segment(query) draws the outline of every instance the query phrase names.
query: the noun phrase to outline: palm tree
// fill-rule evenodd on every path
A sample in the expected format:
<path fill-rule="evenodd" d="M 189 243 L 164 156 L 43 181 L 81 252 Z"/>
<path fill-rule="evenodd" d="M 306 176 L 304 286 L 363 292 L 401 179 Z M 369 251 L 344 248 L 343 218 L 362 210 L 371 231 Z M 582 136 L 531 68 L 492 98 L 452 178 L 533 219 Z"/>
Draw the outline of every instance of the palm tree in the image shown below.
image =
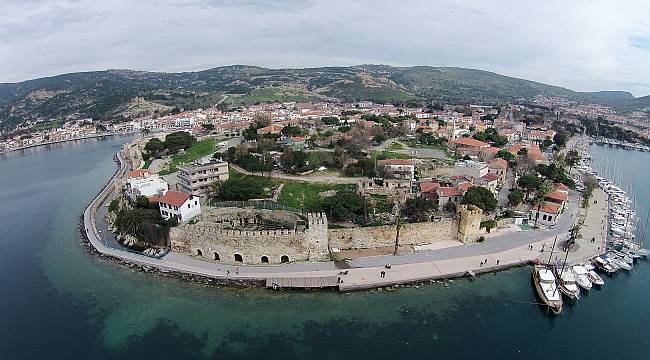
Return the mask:
<path fill-rule="evenodd" d="M 546 198 L 551 192 L 553 188 L 553 184 L 550 180 L 545 180 L 542 184 L 537 190 L 533 202 L 537 207 L 537 211 L 535 219 L 534 227 L 537 227 L 539 217 L 539 213 L 541 209 L 541 207 L 544 203 Z"/>

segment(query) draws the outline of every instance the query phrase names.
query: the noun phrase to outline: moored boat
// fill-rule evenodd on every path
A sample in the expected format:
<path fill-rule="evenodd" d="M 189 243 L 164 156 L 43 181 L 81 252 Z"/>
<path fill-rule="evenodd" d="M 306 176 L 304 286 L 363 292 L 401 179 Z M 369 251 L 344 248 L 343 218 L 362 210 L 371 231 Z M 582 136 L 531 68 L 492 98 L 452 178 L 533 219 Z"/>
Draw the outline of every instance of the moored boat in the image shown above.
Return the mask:
<path fill-rule="evenodd" d="M 579 299 L 580 289 L 576 281 L 575 275 L 570 269 L 566 268 L 560 269 L 556 268 L 556 276 L 560 291 L 571 300 L 575 300 Z"/>
<path fill-rule="evenodd" d="M 592 287 L 592 283 L 588 276 L 588 272 L 583 266 L 579 265 L 575 265 L 571 267 L 576 279 L 576 283 L 582 288 L 586 290 L 590 290 Z"/>
<path fill-rule="evenodd" d="M 562 312 L 562 300 L 561 293 L 557 286 L 555 276 L 552 270 L 544 266 L 537 265 L 533 267 L 532 275 L 534 284 L 538 295 L 545 305 L 549 307 L 553 313 L 557 315 Z"/>
<path fill-rule="evenodd" d="M 601 286 L 604 284 L 604 280 L 593 270 L 589 270 L 587 274 L 587 275 L 592 283 L 594 285 Z"/>

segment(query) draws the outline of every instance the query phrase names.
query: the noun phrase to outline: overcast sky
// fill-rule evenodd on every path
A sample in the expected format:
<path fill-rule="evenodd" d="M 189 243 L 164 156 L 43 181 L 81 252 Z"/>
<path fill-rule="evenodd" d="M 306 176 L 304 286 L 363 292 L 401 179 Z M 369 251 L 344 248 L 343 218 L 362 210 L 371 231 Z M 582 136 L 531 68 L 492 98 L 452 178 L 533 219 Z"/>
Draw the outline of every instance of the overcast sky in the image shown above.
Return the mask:
<path fill-rule="evenodd" d="M 127 0 L 0 0 L 0 82 L 12 82 L 69 72 L 123 68 L 142 70 L 177 71 L 199 70 L 221 65 L 246 64 L 274 67 L 303 67 L 364 64 L 455 66 L 477 68 L 583 91 L 602 90 L 628 90 L 639 96 L 650 95 L 650 0 L 475 0 L 343 0 Z"/>

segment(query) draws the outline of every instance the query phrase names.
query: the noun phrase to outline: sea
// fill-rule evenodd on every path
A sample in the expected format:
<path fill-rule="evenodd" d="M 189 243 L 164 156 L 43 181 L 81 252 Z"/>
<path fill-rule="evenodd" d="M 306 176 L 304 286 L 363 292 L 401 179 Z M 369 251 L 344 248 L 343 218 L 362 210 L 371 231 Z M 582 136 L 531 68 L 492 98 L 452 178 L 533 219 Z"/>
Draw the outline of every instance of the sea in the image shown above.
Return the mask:
<path fill-rule="evenodd" d="M 81 213 L 117 169 L 112 157 L 122 144 L 134 139 L 130 136 L 64 143 L 0 155 L 0 359 L 318 359 L 571 359 L 582 358 L 649 359 L 650 320 L 650 260 L 639 260 L 632 271 L 605 278 L 605 286 L 583 295 L 577 303 L 566 306 L 562 315 L 553 317 L 537 303 L 531 281 L 531 269 L 526 267 L 465 279 L 400 287 L 393 291 L 376 290 L 341 293 L 334 291 L 283 291 L 202 285 L 138 271 L 89 255 L 81 245 L 78 227 Z M 597 170 L 615 174 L 633 192 L 639 214 L 645 214 L 650 206 L 650 154 L 594 145 L 590 150 Z"/>

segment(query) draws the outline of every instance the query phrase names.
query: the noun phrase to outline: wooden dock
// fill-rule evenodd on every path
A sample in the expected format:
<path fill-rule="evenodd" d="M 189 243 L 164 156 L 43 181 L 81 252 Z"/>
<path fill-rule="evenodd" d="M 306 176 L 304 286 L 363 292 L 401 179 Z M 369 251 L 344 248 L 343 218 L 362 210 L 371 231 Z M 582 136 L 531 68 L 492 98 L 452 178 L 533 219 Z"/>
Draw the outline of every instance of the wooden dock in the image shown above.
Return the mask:
<path fill-rule="evenodd" d="M 338 287 L 338 276 L 315 276 L 311 277 L 270 277 L 266 278 L 266 288 L 317 288 Z"/>

